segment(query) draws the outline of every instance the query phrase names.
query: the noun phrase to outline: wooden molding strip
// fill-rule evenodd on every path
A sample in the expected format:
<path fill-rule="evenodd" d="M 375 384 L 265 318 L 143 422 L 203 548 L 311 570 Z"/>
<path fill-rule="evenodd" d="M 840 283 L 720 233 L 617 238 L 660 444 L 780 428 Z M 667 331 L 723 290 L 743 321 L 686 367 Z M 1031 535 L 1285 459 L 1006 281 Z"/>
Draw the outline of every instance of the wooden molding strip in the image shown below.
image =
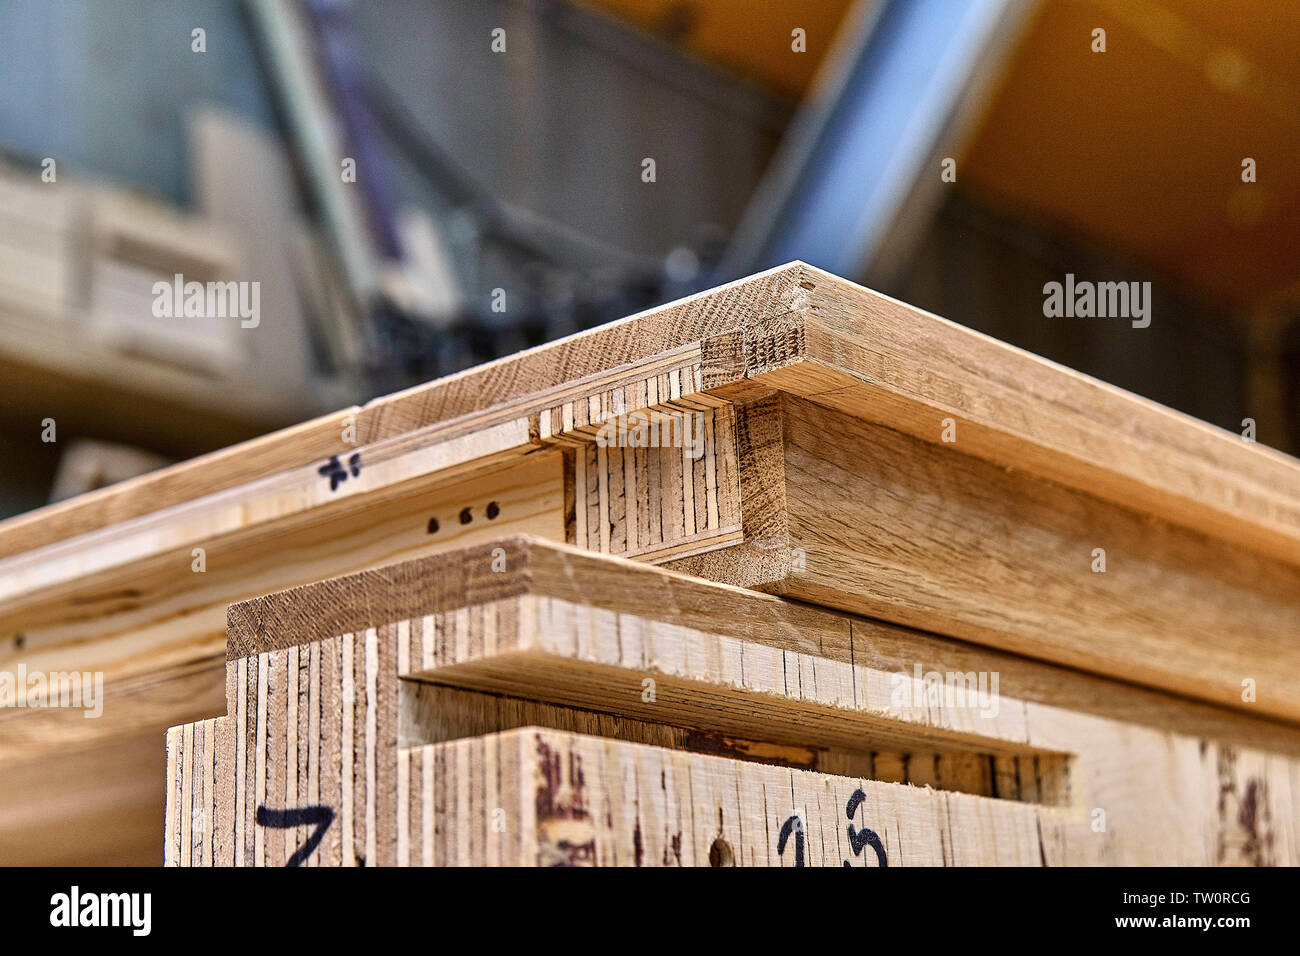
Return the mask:
<path fill-rule="evenodd" d="M 320 865 L 511 862 L 688 863 L 705 857 L 636 857 L 599 841 L 631 838 L 618 811 L 628 780 L 655 780 L 654 811 L 642 823 L 671 830 L 677 817 L 724 821 L 709 839 L 780 831 L 791 814 L 779 800 L 755 816 L 718 801 L 722 794 L 761 796 L 767 786 L 811 787 L 821 801 L 797 807 L 805 826 L 840 819 L 858 789 L 905 815 L 932 805 L 906 829 L 926 853 L 897 842 L 898 863 L 1009 860 L 1024 864 L 1293 862 L 1300 850 L 1286 821 L 1296 819 L 1300 731 L 1030 661 L 534 539 L 511 538 L 267 596 L 232 608 L 226 716 L 169 731 L 168 862 L 183 864 L 282 865 L 303 846 L 312 828 L 258 823 L 307 806 L 333 821 L 315 853 Z M 599 852 L 566 858 L 533 843 L 534 829 L 571 831 L 524 809 L 542 795 L 557 799 L 583 785 L 582 805 L 609 809 L 592 815 Z M 905 685 L 914 694 L 926 683 L 915 670 L 997 674 L 996 708 L 981 712 L 935 699 L 900 709 L 891 698 Z M 911 787 L 892 782 L 886 752 L 911 765 Z M 754 845 L 738 861 L 777 865 L 784 856 Z M 543 741 L 559 764 L 514 747 L 522 739 Z M 488 831 L 513 834 L 514 850 L 479 842 Z M 697 783 L 658 787 L 660 766 Z M 729 737 L 741 748 L 723 758 L 711 747 Z M 1132 787 L 1134 772 L 1150 778 L 1149 786 Z M 660 693 L 644 699 L 646 677 Z M 816 772 L 820 758 L 837 771 Z"/>
<path fill-rule="evenodd" d="M 398 827 L 397 866 L 809 866 L 1035 865 L 1063 863 L 1078 828 L 1066 818 L 1025 804 L 991 802 L 979 797 L 824 774 L 527 727 L 476 738 L 400 751 L 398 805 L 408 807 Z"/>
<path fill-rule="evenodd" d="M 225 490 L 347 451 L 342 438 L 349 419 L 354 419 L 360 409 L 356 406 L 79 496 L 0 521 L 0 559 L 12 557 Z"/>
<path fill-rule="evenodd" d="M 556 396 L 547 407 L 563 407 L 565 391 L 588 379 L 578 390 L 617 376 L 635 380 L 635 366 L 655 357 L 688 351 L 703 337 L 747 324 L 767 322 L 791 310 L 799 293 L 797 277 L 803 265 L 792 263 L 601 327 L 584 332 L 346 410 L 49 507 L 0 522 L 0 559 L 295 468 L 303 467 L 373 445 L 532 397 Z"/>
<path fill-rule="evenodd" d="M 788 395 L 780 401 L 788 572 L 766 586 L 779 594 L 942 633 L 1229 706 L 1300 721 L 1300 568 L 1035 476 L 1014 470 Z M 718 573 L 706 564 L 675 563 L 702 574 Z"/>
<path fill-rule="evenodd" d="M 1257 744 L 1300 756 L 1300 749 L 1290 749 L 1300 729 L 1073 670 L 891 624 L 707 580 L 527 535 L 514 535 L 266 595 L 232 605 L 228 611 L 227 662 L 397 622 L 422 622 L 407 636 L 406 661 L 398 672 L 407 678 L 438 666 L 439 652 L 453 654 L 447 665 L 474 653 L 464 630 L 467 611 L 527 596 L 571 606 L 584 606 L 690 633 L 766 647 L 859 668 L 859 707 L 882 712 L 888 709 L 891 673 L 912 673 L 916 661 L 960 672 L 998 670 L 1003 694 L 1032 705 L 1060 706 L 1101 718 L 1230 741 L 1238 745 Z M 432 626 L 434 614 L 455 622 L 457 637 L 451 648 L 421 639 L 419 629 Z M 1013 718 L 1004 730 L 989 729 L 991 721 L 979 733 L 1023 746 L 1028 734 Z M 941 712 L 896 717 L 934 723 Z M 591 626 L 590 622 L 566 622 L 575 629 Z"/>
<path fill-rule="evenodd" d="M 743 384 L 774 388 L 990 462 L 1036 475 L 1294 564 L 1300 564 L 1300 462 L 1288 455 L 1203 422 L 806 265 L 799 281 L 804 293 L 797 310 L 777 327 L 746 330 L 741 350 L 724 336 L 704 343 L 704 380 L 722 395 L 743 364 Z M 955 424 L 955 443 L 942 442 L 948 418 Z"/>
<path fill-rule="evenodd" d="M 0 524 L 0 556 L 11 555 L 246 482 L 255 477 L 356 449 L 343 442 L 343 418 L 355 418 L 358 445 L 367 446 L 539 394 L 691 347 L 698 349 L 702 388 L 714 392 L 756 381 L 938 443 L 944 417 L 956 419 L 961 451 L 1044 477 L 1300 564 L 1300 465 L 1294 459 L 798 262 L 662 307 L 300 426 Z M 551 405 L 550 433 L 563 429 L 563 402 Z"/>
<path fill-rule="evenodd" d="M 109 739 L 193 717 L 179 702 L 198 679 L 219 679 L 224 605 L 267 591 L 513 532 L 536 534 L 952 636 L 1287 720 L 1300 721 L 1300 462 L 801 264 L 791 265 L 0 524 L 0 667 L 103 671 L 108 704 L 102 727 L 90 734 L 61 713 L 6 714 L 6 760 L 69 740 Z M 704 453 L 696 460 L 678 449 L 606 445 L 600 434 L 646 417 L 700 416 Z M 1087 571 L 1095 547 L 1107 551 L 1106 574 Z M 198 548 L 206 555 L 207 572 L 192 572 Z M 484 515 L 495 500 L 499 525 Z"/>

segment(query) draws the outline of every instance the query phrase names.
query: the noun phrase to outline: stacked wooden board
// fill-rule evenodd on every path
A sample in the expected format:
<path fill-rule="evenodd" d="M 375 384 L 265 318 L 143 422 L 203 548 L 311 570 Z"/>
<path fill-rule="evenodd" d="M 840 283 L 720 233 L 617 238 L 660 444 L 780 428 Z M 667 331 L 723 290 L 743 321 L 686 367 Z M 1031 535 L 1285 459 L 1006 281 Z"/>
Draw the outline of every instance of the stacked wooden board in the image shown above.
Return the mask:
<path fill-rule="evenodd" d="M 197 283 L 234 279 L 239 256 L 230 238 L 208 219 L 183 215 L 167 205 L 103 186 L 45 182 L 36 171 L 19 172 L 0 166 L 0 325 L 40 343 L 63 335 L 79 346 L 88 342 L 103 351 L 141 357 L 219 377 L 237 375 L 250 346 L 239 334 L 238 316 L 231 322 L 204 322 L 184 314 L 182 298 L 167 317 L 156 314 L 154 284 L 162 280 L 170 286 L 178 273 Z"/>
<path fill-rule="evenodd" d="M 226 715 L 169 731 L 167 859 L 178 865 L 660 864 L 709 865 L 1179 864 L 1295 862 L 1300 746 L 1294 730 L 1063 668 L 528 537 L 513 537 L 299 588 L 231 607 Z M 954 700 L 930 672 L 968 676 L 969 697 Z"/>
<path fill-rule="evenodd" d="M 79 291 L 77 269 L 80 247 L 78 239 L 87 215 L 88 197 L 76 189 L 56 190 L 44 187 L 35 174 L 21 178 L 0 165 L 0 312 L 25 316 L 33 324 L 63 321 L 76 305 Z"/>
<path fill-rule="evenodd" d="M 196 282 L 201 289 L 215 282 L 233 289 L 250 284 L 232 281 L 239 273 L 237 249 L 210 220 L 180 215 L 161 203 L 147 203 L 134 197 L 108 193 L 97 197 L 92 218 L 89 265 L 88 332 L 110 349 L 182 367 L 198 369 L 217 379 L 236 379 L 248 361 L 251 345 L 243 330 L 237 290 L 233 301 L 219 301 L 220 313 L 209 312 L 206 304 L 195 313 L 184 308 Z M 163 309 L 158 304 L 157 282 L 165 283 L 171 290 Z M 251 303 L 250 294 L 245 291 L 243 304 Z"/>
<path fill-rule="evenodd" d="M 166 860 L 179 864 L 526 863 L 530 864 L 1297 863 L 1300 845 L 1300 463 L 796 262 L 659 309 L 0 525 L 0 628 L 24 636 L 3 665 L 97 668 L 107 677 L 103 719 L 89 722 L 55 709 L 5 714 L 4 761 L 60 763 L 64 780 L 104 749 L 156 746 L 160 723 L 171 725 L 166 776 L 122 799 L 119 815 L 160 822 L 166 800 Z M 0 848 L 38 856 L 42 830 L 12 826 L 52 796 L 33 772 L 0 805 Z M 68 833 L 99 820 L 90 801 Z M 104 842 L 101 859 L 130 852 Z"/>
<path fill-rule="evenodd" d="M 41 441 L 53 419 L 59 436 L 88 435 L 169 451 L 173 457 L 191 450 L 228 444 L 266 429 L 298 421 L 334 404 L 347 385 L 336 377 L 304 378 L 308 357 L 286 360 L 285 353 L 302 347 L 308 332 L 285 298 L 294 301 L 294 287 L 267 258 L 233 238 L 240 232 L 224 215 L 247 207 L 250 181 L 227 161 L 223 167 L 244 189 L 235 203 L 201 189 L 209 215 L 186 213 L 154 199 L 80 177 L 76 171 L 44 169 L 15 167 L 0 161 L 0 422 L 9 434 Z M 11 455 L 30 457 L 33 450 L 15 438 Z M 56 454 L 61 448 L 41 446 L 42 455 Z"/>

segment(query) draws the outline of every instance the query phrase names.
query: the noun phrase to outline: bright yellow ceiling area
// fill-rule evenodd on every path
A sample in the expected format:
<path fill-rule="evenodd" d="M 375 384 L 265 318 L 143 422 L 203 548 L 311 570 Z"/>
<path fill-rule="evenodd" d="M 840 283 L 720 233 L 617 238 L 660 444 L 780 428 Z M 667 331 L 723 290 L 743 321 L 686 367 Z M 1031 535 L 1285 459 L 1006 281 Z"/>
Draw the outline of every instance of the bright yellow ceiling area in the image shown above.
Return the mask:
<path fill-rule="evenodd" d="M 968 193 L 1141 262 L 1204 296 L 1241 307 L 1297 285 L 1300 268 L 1300 5 L 1281 0 L 1043 0 L 961 165 L 957 185 Z M 797 99 L 806 92 L 851 3 L 844 0 L 583 0 L 584 5 L 601 8 L 768 89 Z M 808 52 L 791 52 L 791 30 L 806 29 Z M 1093 29 L 1106 30 L 1106 53 L 1092 52 Z M 1242 182 L 1242 162 L 1255 160 L 1257 182 Z"/>
<path fill-rule="evenodd" d="M 1288 4 L 1263 0 L 1165 0 L 1048 0 L 1022 43 L 1005 83 L 962 165 L 962 188 L 1073 231 L 1157 268 L 1203 294 L 1235 304 L 1254 302 L 1298 282 L 1300 261 L 1300 10 Z M 1106 53 L 1091 52 L 1092 30 L 1106 30 Z M 1255 160 L 1257 182 L 1242 182 L 1243 159 Z"/>
<path fill-rule="evenodd" d="M 807 88 L 852 0 L 578 0 L 580 5 L 604 9 L 696 55 L 792 99 L 798 99 Z M 791 48 L 794 29 L 805 30 L 806 52 L 798 53 Z"/>

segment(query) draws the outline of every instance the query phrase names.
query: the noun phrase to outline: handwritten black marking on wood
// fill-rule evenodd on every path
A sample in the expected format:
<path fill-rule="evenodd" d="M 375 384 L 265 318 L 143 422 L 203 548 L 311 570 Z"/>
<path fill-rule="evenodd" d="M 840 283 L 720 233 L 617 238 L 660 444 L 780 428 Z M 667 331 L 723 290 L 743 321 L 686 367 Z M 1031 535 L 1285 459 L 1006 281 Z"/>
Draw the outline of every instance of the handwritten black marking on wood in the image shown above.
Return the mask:
<path fill-rule="evenodd" d="M 788 839 L 793 832 L 795 845 L 795 867 L 805 867 L 804 846 L 804 826 L 801 818 L 796 814 L 788 818 L 783 824 L 778 836 L 777 852 L 778 856 L 783 856 Z"/>
<path fill-rule="evenodd" d="M 329 478 L 331 491 L 336 491 L 339 485 L 347 480 L 350 471 L 352 477 L 359 477 L 362 466 L 360 452 L 355 452 L 349 457 L 347 468 L 343 466 L 337 455 L 331 457 L 328 462 L 318 468 L 318 473 L 324 477 Z"/>
<path fill-rule="evenodd" d="M 312 806 L 279 810 L 259 805 L 256 812 L 256 822 L 261 826 L 280 829 L 291 829 L 301 826 L 312 826 L 316 828 L 309 836 L 304 844 L 296 850 L 286 863 L 286 867 L 299 867 L 307 860 L 320 844 L 335 816 L 333 809 L 327 806 Z"/>
<path fill-rule="evenodd" d="M 873 830 L 864 827 L 862 831 L 858 832 L 851 821 L 847 828 L 848 838 L 855 857 L 861 856 L 863 848 L 869 845 L 875 850 L 879 866 L 883 868 L 888 866 L 886 852 L 878 835 Z M 846 817 L 852 821 L 859 807 L 866 798 L 864 791 L 859 787 L 850 797 L 846 805 Z M 849 867 L 851 862 L 845 859 L 844 866 Z"/>

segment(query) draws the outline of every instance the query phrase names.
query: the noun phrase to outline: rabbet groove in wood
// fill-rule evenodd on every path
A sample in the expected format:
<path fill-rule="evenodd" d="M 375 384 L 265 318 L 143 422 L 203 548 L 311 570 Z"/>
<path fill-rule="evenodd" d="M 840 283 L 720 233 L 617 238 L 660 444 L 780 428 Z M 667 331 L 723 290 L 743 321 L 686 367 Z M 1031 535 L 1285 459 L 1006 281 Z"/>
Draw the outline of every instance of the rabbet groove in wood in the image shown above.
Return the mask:
<path fill-rule="evenodd" d="M 676 569 L 963 639 L 1253 712 L 1300 721 L 1300 567 L 1044 478 L 969 455 L 966 446 L 932 443 L 803 398 L 781 393 L 738 408 L 741 511 L 746 543 L 671 562 Z"/>
<path fill-rule="evenodd" d="M 388 850 L 388 864 L 400 866 L 800 866 L 1037 865 L 1063 863 L 1071 856 L 1069 818 L 1030 805 L 735 760 L 530 726 L 441 744 L 398 749 L 391 828 L 365 847 Z M 212 776 L 189 776 L 215 738 L 212 721 L 174 730 L 169 739 L 169 767 L 180 767 L 169 793 L 169 822 L 183 814 L 184 825 L 169 827 L 166 865 L 353 865 L 368 861 L 350 845 L 341 851 L 348 820 L 323 803 L 289 811 L 260 810 L 256 856 L 232 857 L 228 832 L 208 829 L 223 819 L 204 787 L 212 785 Z"/>
<path fill-rule="evenodd" d="M 195 703 L 219 692 L 225 606 L 259 593 L 422 555 L 488 535 L 528 532 L 845 609 L 1287 720 L 1300 720 L 1295 572 L 1300 563 L 1300 466 L 1297 461 L 804 265 L 796 262 L 635 316 L 0 524 L 0 638 L 25 637 L 23 646 L 5 643 L 5 665 L 105 671 L 105 717 L 90 722 L 32 709 L 7 718 L 0 756 L 22 759 L 93 736 L 111 742 L 195 718 Z M 598 443 L 600 429 L 639 414 L 701 414 L 704 455 Z M 2 822 L 50 801 L 36 783 L 0 797 L 0 838 L 17 847 L 23 832 Z M 154 811 L 141 799 L 131 833 Z M 502 510 L 494 523 L 480 517 L 494 499 Z M 1106 554 L 1106 571 L 1091 570 L 1098 549 Z M 201 550 L 207 570 L 192 570 Z"/>
<path fill-rule="evenodd" d="M 1035 807 L 934 790 L 765 765 L 536 728 L 523 728 L 475 738 L 401 750 L 399 754 L 399 807 L 405 807 L 397 829 L 396 865 L 659 866 L 814 866 L 1037 865 L 1062 863 L 1070 853 L 1067 819 Z"/>
<path fill-rule="evenodd" d="M 967 645 L 535 540 L 510 539 L 267 596 L 230 609 L 229 715 L 169 732 L 168 858 L 186 863 L 283 864 L 303 847 L 306 823 L 268 829 L 291 810 L 327 806 L 334 820 L 310 861 L 391 863 L 437 860 L 492 862 L 501 851 L 430 844 L 410 828 L 430 825 L 432 813 L 460 814 L 439 824 L 465 841 L 488 826 L 485 805 L 467 789 L 488 744 L 455 738 L 539 726 L 683 751 L 660 757 L 690 766 L 727 731 L 745 760 L 711 758 L 698 765 L 742 788 L 788 763 L 775 778 L 788 788 L 795 767 L 835 769 L 802 777 L 834 791 L 856 776 L 878 788 L 897 778 L 933 789 L 905 788 L 904 801 L 958 798 L 980 832 L 1020 831 L 1030 811 L 1053 836 L 1034 861 L 1142 863 L 1284 862 L 1295 857 L 1286 821 L 1296 818 L 1295 778 L 1300 736 L 1294 729 Z M 927 696 L 920 669 L 942 677 L 980 673 L 998 681 L 996 699 L 966 700 Z M 688 813 L 689 793 L 656 806 L 654 821 Z M 646 747 L 631 749 L 625 768 L 641 766 Z M 972 852 L 999 855 L 967 834 Z M 1151 786 L 1131 787 L 1133 773 L 1148 775 Z M 899 706 L 902 687 L 917 706 Z M 890 770 L 888 755 L 911 772 Z"/>

